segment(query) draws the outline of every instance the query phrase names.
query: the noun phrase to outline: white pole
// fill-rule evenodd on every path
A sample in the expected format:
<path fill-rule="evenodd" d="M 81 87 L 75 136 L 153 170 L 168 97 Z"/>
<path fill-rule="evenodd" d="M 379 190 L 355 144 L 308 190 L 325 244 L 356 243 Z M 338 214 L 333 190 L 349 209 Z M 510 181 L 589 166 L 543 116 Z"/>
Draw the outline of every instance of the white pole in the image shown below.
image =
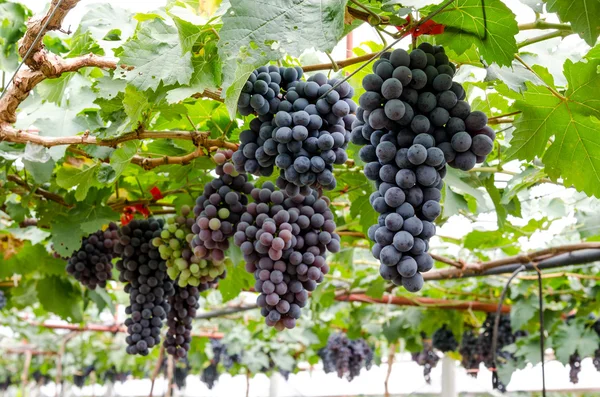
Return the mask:
<path fill-rule="evenodd" d="M 442 384 L 441 397 L 458 397 L 456 389 L 456 366 L 454 360 L 447 356 L 442 357 Z"/>
<path fill-rule="evenodd" d="M 269 397 L 278 397 L 279 395 L 280 389 L 280 385 L 282 380 L 282 376 L 277 372 L 273 372 L 270 378 L 270 380 Z"/>

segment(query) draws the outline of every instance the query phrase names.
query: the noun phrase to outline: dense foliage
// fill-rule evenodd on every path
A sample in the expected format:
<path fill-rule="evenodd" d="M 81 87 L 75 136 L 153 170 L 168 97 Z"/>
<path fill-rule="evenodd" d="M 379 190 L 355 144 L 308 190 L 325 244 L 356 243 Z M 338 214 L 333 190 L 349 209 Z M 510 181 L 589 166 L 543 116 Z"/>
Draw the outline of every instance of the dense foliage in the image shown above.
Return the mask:
<path fill-rule="evenodd" d="M 536 277 L 526 273 L 513 281 L 506 299 L 511 314 L 502 316 L 496 363 L 491 363 L 491 316 L 507 278 L 503 276 L 467 277 L 518 263 L 544 264 L 572 251 L 578 266 L 544 271 L 542 295 L 547 344 L 576 380 L 580 360 L 592 356 L 600 369 L 600 323 L 596 321 L 600 270 L 589 257 L 598 258 L 600 176 L 597 91 L 600 87 L 599 11 L 569 0 L 524 2 L 511 11 L 501 0 L 420 1 L 403 8 L 398 3 L 366 0 L 328 2 L 298 1 L 272 1 L 262 7 L 245 0 L 199 2 L 171 0 L 161 10 L 136 14 L 108 3 L 86 8 L 75 0 L 66 0 L 47 30 L 25 5 L 0 0 L 0 68 L 8 87 L 0 101 L 0 326 L 0 351 L 12 349 L 24 339 L 37 351 L 58 353 L 64 341 L 60 375 L 51 356 L 35 356 L 26 372 L 83 384 L 91 378 L 121 381 L 154 373 L 163 343 L 168 353 L 180 358 L 174 371 L 180 384 L 184 373 L 195 374 L 212 388 L 221 373 L 299 372 L 297 363 L 324 364 L 349 380 L 402 345 L 428 373 L 444 352 L 472 371 L 495 364 L 502 383 L 507 384 L 514 370 L 539 362 L 539 310 Z M 341 60 L 334 46 L 357 28 L 377 31 L 378 41 L 355 42 L 353 57 Z M 15 383 L 24 365 L 21 354 L 1 354 L 0 391 Z M 55 318 L 109 332 L 66 336 L 43 322 Z M 72 33 L 60 29 L 68 12 L 81 17 Z M 10 77 L 31 47 L 32 51 L 14 82 Z M 417 18 L 431 16 L 429 23 L 420 26 Z M 378 52 L 408 34 L 384 54 Z M 227 352 L 208 337 L 220 338 Z M 41 30 L 42 43 L 33 43 Z"/>

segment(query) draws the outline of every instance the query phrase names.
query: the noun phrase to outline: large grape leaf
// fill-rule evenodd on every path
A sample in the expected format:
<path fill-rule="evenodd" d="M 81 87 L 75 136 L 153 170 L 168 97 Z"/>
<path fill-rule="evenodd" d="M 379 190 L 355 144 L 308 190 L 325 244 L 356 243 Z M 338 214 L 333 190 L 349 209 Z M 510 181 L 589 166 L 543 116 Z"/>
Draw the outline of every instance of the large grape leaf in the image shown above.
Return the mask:
<path fill-rule="evenodd" d="M 37 294 L 40 302 L 44 309 L 54 313 L 65 319 L 69 319 L 75 322 L 79 322 L 83 321 L 83 310 L 82 312 L 80 293 L 73 285 L 64 279 L 56 276 L 47 276 L 37 282 Z"/>
<path fill-rule="evenodd" d="M 521 96 L 514 96 L 517 100 L 512 107 L 523 112 L 514 123 L 516 129 L 510 142 L 511 147 L 506 154 L 508 158 L 516 158 L 524 160 L 532 160 L 536 157 L 542 158 L 548 175 L 551 179 L 563 178 L 566 185 L 570 185 L 591 195 L 600 196 L 600 140 L 597 133 L 600 125 L 594 118 L 600 118 L 600 100 L 597 94 L 600 90 L 600 76 L 597 71 L 600 61 L 594 60 L 574 63 L 568 59 L 564 65 L 564 71 L 567 81 L 567 90 L 562 97 L 553 94 L 548 87 L 534 85 L 527 83 L 527 91 Z M 546 83 L 554 89 L 554 83 L 550 75 L 542 69 L 538 69 Z M 548 148 L 550 137 L 554 137 Z"/>
<path fill-rule="evenodd" d="M 553 12 L 558 14 L 561 20 L 570 22 L 574 31 L 578 33 L 590 46 L 594 46 L 600 32 L 600 2 L 596 0 L 546 0 L 547 8 L 548 12 Z"/>
<path fill-rule="evenodd" d="M 136 25 L 136 21 L 130 11 L 108 4 L 90 4 L 81 20 L 79 28 L 79 33 L 84 33 L 89 31 L 91 35 L 105 51 L 111 50 L 133 35 Z M 118 35 L 119 40 L 114 39 Z"/>
<path fill-rule="evenodd" d="M 162 81 L 163 85 L 188 84 L 192 75 L 193 69 L 190 52 L 184 52 L 180 42 L 179 34 L 176 28 L 168 25 L 162 20 L 157 18 L 143 23 L 135 37 L 129 40 L 121 47 L 115 50 L 116 55 L 120 57 L 119 64 L 126 68 L 120 71 L 128 82 L 141 91 L 149 89 L 156 90 Z"/>
<path fill-rule="evenodd" d="M 304 50 L 313 48 L 317 50 L 326 51 L 332 50 L 343 34 L 345 7 L 347 0 L 281 0 L 261 1 L 231 0 L 231 6 L 222 18 L 223 25 L 220 31 L 219 54 L 223 63 L 224 82 L 223 87 L 226 97 L 235 96 L 228 106 L 231 116 L 235 116 L 235 105 L 240 90 L 249 74 L 237 72 L 239 68 L 251 70 L 268 62 L 282 58 L 285 53 L 298 57 Z M 229 90 L 232 85 L 238 87 Z"/>
<path fill-rule="evenodd" d="M 447 46 L 455 51 L 459 55 L 469 50 L 474 43 L 484 60 L 490 63 L 494 62 L 500 65 L 511 65 L 514 55 L 518 51 L 515 36 L 519 31 L 515 16 L 507 6 L 499 0 L 488 0 L 484 3 L 480 0 L 457 0 L 432 19 L 436 22 L 445 25 L 445 32 L 437 37 L 438 44 Z M 436 9 L 435 5 L 426 9 L 430 12 Z M 485 19 L 483 8 L 485 3 Z"/>

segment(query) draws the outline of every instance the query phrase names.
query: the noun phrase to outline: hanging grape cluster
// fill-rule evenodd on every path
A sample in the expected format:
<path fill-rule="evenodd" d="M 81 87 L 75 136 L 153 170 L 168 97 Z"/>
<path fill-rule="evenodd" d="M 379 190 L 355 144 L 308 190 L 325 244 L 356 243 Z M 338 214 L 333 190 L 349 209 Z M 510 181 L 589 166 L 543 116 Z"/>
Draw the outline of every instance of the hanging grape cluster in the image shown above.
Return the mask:
<path fill-rule="evenodd" d="M 468 374 L 473 377 L 477 377 L 478 370 L 480 365 L 481 361 L 479 354 L 478 337 L 470 330 L 464 332 L 462 338 L 459 350 L 459 352 L 461 355 L 461 362 L 462 366 L 466 369 Z"/>
<path fill-rule="evenodd" d="M 73 382 L 76 387 L 81 388 L 84 386 L 87 378 L 95 369 L 94 365 L 91 365 L 84 368 L 73 375 Z"/>
<path fill-rule="evenodd" d="M 373 255 L 381 261 L 380 273 L 383 278 L 414 293 L 423 287 L 422 273 L 432 269 L 433 261 L 428 252 L 429 240 L 435 233 L 434 221 L 441 213 L 440 198 L 447 165 L 465 170 L 472 169 L 476 162 L 482 162 L 493 147 L 494 132 L 486 125 L 487 119 L 484 113 L 472 110 L 465 100 L 465 91 L 459 83 L 452 81 L 455 69 L 441 47 L 424 43 L 410 53 L 400 49 L 385 53 L 373 65 L 373 73 L 364 77 L 362 84 L 366 91 L 360 98 L 357 119 L 352 125 L 351 142 L 362 146 L 358 155 L 365 164 L 364 173 L 367 178 L 376 182 L 377 190 L 369 197 L 373 208 L 380 214 L 378 224 L 369 229 L 368 236 L 375 244 L 372 249 Z"/>
<path fill-rule="evenodd" d="M 213 357 L 212 362 L 216 364 L 222 363 L 224 367 L 228 370 L 232 368 L 235 363 L 241 363 L 241 355 L 237 354 L 229 354 L 227 350 L 227 346 L 220 341 L 222 340 L 212 338 L 210 341 L 211 347 L 213 353 Z"/>
<path fill-rule="evenodd" d="M 110 223 L 105 231 L 100 230 L 82 239 L 81 247 L 68 259 L 66 271 L 83 285 L 93 290 L 97 287 L 105 288 L 108 280 L 112 279 L 112 261 L 114 254 L 113 248 L 118 238 L 118 226 L 114 223 Z"/>
<path fill-rule="evenodd" d="M 577 351 L 574 352 L 574 353 L 569 356 L 569 378 L 571 383 L 576 384 L 577 384 L 579 380 L 578 378 L 581 371 L 581 358 Z"/>
<path fill-rule="evenodd" d="M 175 383 L 179 390 L 180 390 L 186 387 L 186 381 L 189 371 L 189 365 L 186 359 L 183 362 L 176 365 L 174 369 L 174 379 Z"/>
<path fill-rule="evenodd" d="M 360 375 L 362 368 L 370 369 L 373 361 L 373 351 L 367 342 L 363 339 L 350 340 L 343 332 L 330 335 L 326 346 L 317 352 L 322 361 L 325 373 L 335 372 L 339 378 L 345 377 L 349 381 Z"/>
<path fill-rule="evenodd" d="M 5 295 L 3 291 L 1 289 L 0 291 L 0 310 L 2 310 L 7 304 L 7 300 Z"/>
<path fill-rule="evenodd" d="M 338 252 L 340 248 L 340 237 L 335 232 L 336 227 L 327 197 L 317 198 L 316 191 L 307 196 L 299 195 L 292 197 L 276 189 L 272 183 L 266 182 L 262 187 L 253 189 L 251 195 L 255 202 L 247 205 L 247 211 L 242 216 L 234 237 L 234 243 L 240 247 L 246 261 L 246 270 L 254 274 L 256 280 L 255 290 L 261 294 L 256 298 L 262 314 L 266 319 L 266 324 L 280 330 L 284 328 L 293 328 L 301 313 L 300 309 L 307 304 L 308 292 L 314 290 L 330 269 L 325 260 L 327 251 Z"/>
<path fill-rule="evenodd" d="M 247 176 L 236 171 L 230 160 L 233 154 L 232 150 L 223 150 L 216 153 L 213 158 L 216 164 L 216 172 L 218 177 L 205 185 L 203 195 L 197 198 L 193 212 L 196 217 L 196 222 L 191 229 L 194 235 L 191 241 L 191 247 L 195 256 L 201 260 L 199 264 L 200 278 L 193 277 L 201 283 L 205 283 L 215 280 L 225 272 L 224 253 L 229 247 L 229 239 L 233 234 L 242 213 L 246 210 L 247 194 L 252 190 L 252 184 L 247 181 Z"/>
<path fill-rule="evenodd" d="M 161 259 L 158 249 L 151 242 L 160 235 L 164 224 L 164 220 L 151 218 L 146 220 L 133 220 L 127 225 L 122 226 L 119 231 L 119 240 L 115 246 L 115 252 L 122 257 L 116 265 L 120 273 L 120 281 L 126 283 L 124 291 L 130 296 L 130 304 L 126 309 L 126 313 L 130 316 L 124 321 L 127 328 L 128 335 L 126 339 L 128 346 L 126 350 L 128 354 L 139 354 L 145 356 L 149 354 L 149 349 L 160 343 L 160 330 L 170 308 L 167 299 L 174 294 L 173 282 L 168 278 L 166 262 Z"/>
<path fill-rule="evenodd" d="M 432 343 L 433 347 L 439 350 L 444 353 L 456 350 L 458 346 L 458 342 L 456 340 L 452 331 L 447 328 L 447 324 L 444 324 L 440 329 L 436 330 L 432 336 Z"/>
<path fill-rule="evenodd" d="M 311 194 L 311 188 L 332 190 L 337 185 L 333 172 L 333 164 L 344 164 L 348 158 L 345 150 L 350 139 L 350 129 L 355 119 L 356 105 L 352 100 L 354 89 L 346 82 L 339 84 L 338 79 L 328 79 L 323 73 L 318 73 L 303 81 L 295 81 L 288 84 L 287 89 L 281 100 L 273 99 L 274 106 L 269 110 L 273 115 L 258 112 L 260 116 L 250 122 L 250 129 L 243 131 L 240 135 L 240 147 L 233 157 L 236 168 L 239 172 L 246 172 L 256 175 L 270 176 L 277 165 L 281 173 L 276 182 L 278 187 L 285 190 L 290 196 Z M 247 97 L 240 98 L 240 104 L 244 107 Z M 253 78 L 252 74 L 247 87 Z"/>
<path fill-rule="evenodd" d="M 204 368 L 201 374 L 200 380 L 205 383 L 210 390 L 214 387 L 220 376 L 217 366 L 217 364 L 211 362 L 208 366 Z"/>
<path fill-rule="evenodd" d="M 6 392 L 8 389 L 12 384 L 12 379 L 10 376 L 6 376 L 3 381 L 0 382 L 0 391 Z"/>
<path fill-rule="evenodd" d="M 440 358 L 436 353 L 433 348 L 432 342 L 430 339 L 426 339 L 423 334 L 423 347 L 421 351 L 416 353 L 412 353 L 412 360 L 414 361 L 419 365 L 423 367 L 423 372 L 425 381 L 429 384 L 431 384 L 431 371 L 437 364 Z"/>
<path fill-rule="evenodd" d="M 176 286 L 174 295 L 169 298 L 170 309 L 167 316 L 168 331 L 164 343 L 167 353 L 179 359 L 187 358 L 187 354 L 190 349 L 192 324 L 194 318 L 199 307 L 199 288 L 189 285 L 184 287 Z"/>
<path fill-rule="evenodd" d="M 600 370 L 600 342 L 598 348 L 598 349 L 595 350 L 593 359 L 593 363 L 595 367 L 599 372 Z M 596 320 L 593 325 L 593 328 L 597 334 L 600 339 L 600 319 L 596 319 Z"/>

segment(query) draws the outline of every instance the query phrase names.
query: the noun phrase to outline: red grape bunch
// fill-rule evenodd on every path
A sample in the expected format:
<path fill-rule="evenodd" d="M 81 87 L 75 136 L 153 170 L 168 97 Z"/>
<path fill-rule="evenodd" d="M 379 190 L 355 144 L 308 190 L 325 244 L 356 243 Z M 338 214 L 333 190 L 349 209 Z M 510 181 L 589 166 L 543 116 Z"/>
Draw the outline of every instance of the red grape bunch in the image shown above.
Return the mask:
<path fill-rule="evenodd" d="M 248 199 L 246 195 L 252 190 L 252 184 L 248 182 L 246 174 L 238 173 L 230 160 L 233 154 L 232 150 L 223 150 L 216 153 L 213 158 L 216 164 L 216 172 L 218 177 L 205 185 L 203 195 L 197 198 L 193 212 L 196 217 L 196 222 L 190 227 L 194 235 L 191 241 L 192 254 L 200 260 L 200 284 L 213 281 L 225 272 L 225 252 L 229 247 L 229 239 L 233 234 L 242 214 L 245 210 Z"/>
<path fill-rule="evenodd" d="M 343 378 L 345 376 L 348 381 L 351 381 L 360 374 L 362 368 L 370 369 L 373 361 L 373 350 L 364 339 L 349 340 L 345 333 L 337 333 L 330 336 L 326 346 L 317 352 L 322 361 L 325 373 L 336 372 L 339 378 Z"/>
<path fill-rule="evenodd" d="M 308 292 L 314 290 L 330 269 L 325 260 L 326 252 L 338 252 L 340 248 L 340 237 L 335 232 L 335 226 L 332 213 L 329 209 L 329 198 L 318 198 L 316 192 L 307 196 L 299 195 L 292 197 L 276 189 L 272 183 L 266 182 L 262 187 L 253 189 L 251 195 L 255 202 L 247 205 L 247 210 L 242 216 L 234 237 L 234 243 L 240 247 L 246 261 L 246 270 L 254 274 L 256 292 L 260 293 L 257 302 L 268 325 L 280 330 L 294 327 L 303 307 L 307 304 Z"/>

